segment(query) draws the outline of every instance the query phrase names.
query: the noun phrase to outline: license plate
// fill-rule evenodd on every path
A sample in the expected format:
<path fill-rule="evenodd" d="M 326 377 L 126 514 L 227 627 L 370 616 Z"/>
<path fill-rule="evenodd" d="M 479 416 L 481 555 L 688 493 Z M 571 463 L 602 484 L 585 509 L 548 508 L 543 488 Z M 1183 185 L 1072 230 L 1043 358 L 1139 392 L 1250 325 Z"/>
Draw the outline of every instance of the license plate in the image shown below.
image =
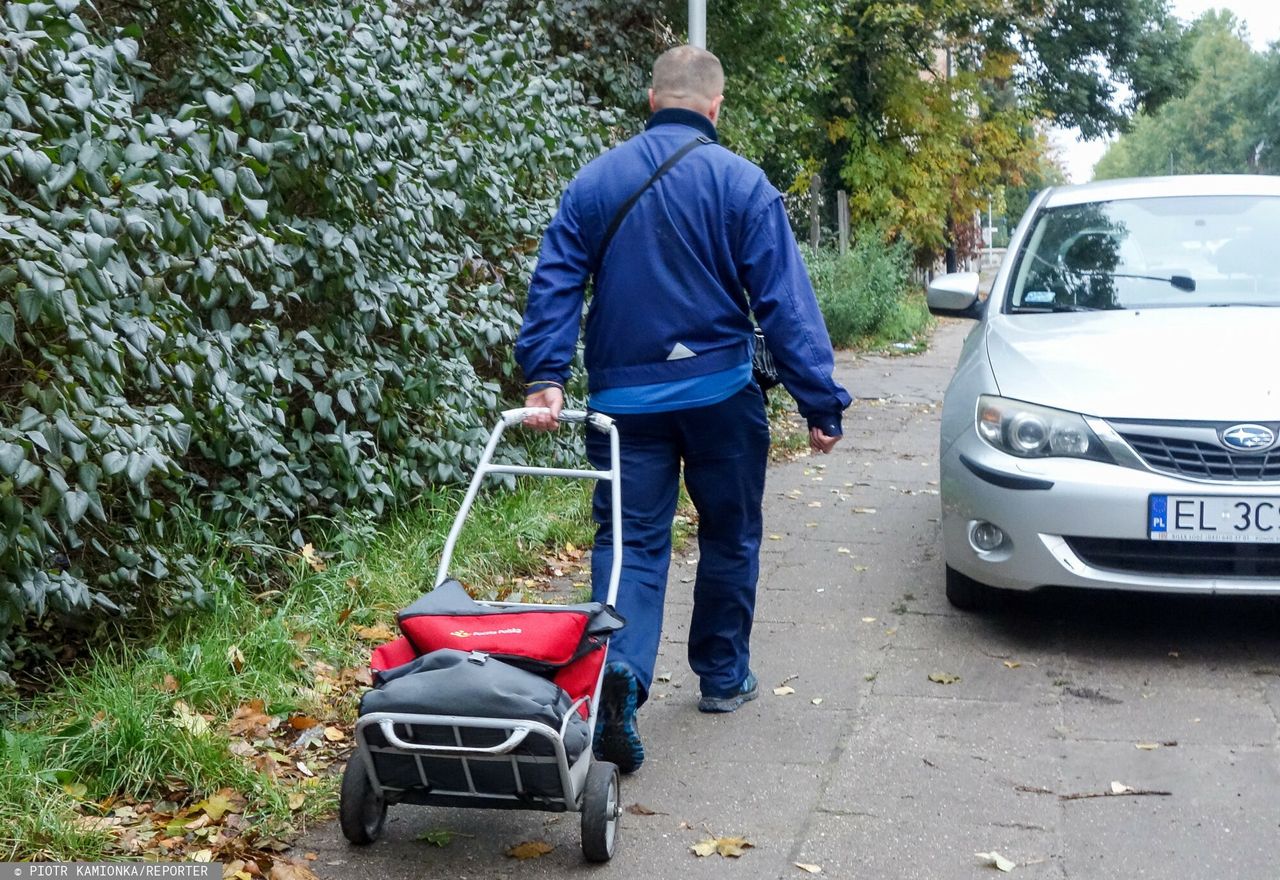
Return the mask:
<path fill-rule="evenodd" d="M 1148 530 L 1150 540 L 1280 543 L 1280 497 L 1234 497 L 1216 496 L 1150 495 L 1149 500 Z"/>

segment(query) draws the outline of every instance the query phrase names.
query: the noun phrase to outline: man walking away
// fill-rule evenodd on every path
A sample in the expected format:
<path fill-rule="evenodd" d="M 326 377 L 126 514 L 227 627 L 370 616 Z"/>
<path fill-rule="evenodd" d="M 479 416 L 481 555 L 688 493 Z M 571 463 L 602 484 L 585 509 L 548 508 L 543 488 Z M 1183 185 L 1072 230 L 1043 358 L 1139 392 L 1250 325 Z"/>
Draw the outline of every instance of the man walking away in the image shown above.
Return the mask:
<path fill-rule="evenodd" d="M 550 410 L 525 422 L 540 431 L 556 428 L 578 335 L 586 282 L 595 278 L 584 334 L 590 408 L 615 418 L 621 443 L 623 565 L 617 605 L 628 625 L 611 640 L 595 740 L 597 756 L 633 773 L 645 757 L 635 718 L 651 687 L 659 643 L 681 469 L 698 517 L 699 560 L 688 643 L 688 662 L 700 680 L 700 711 L 731 712 L 758 695 L 758 681 L 749 667 L 749 639 L 753 619 L 762 532 L 762 502 L 769 438 L 763 393 L 752 378 L 753 312 L 766 337 L 784 385 L 808 422 L 812 449 L 829 453 L 841 435 L 841 415 L 851 397 L 833 378 L 833 351 L 779 193 L 758 167 L 717 144 L 715 125 L 723 102 L 724 75 L 718 58 L 701 48 L 680 45 L 655 61 L 646 130 L 586 165 L 571 183 L 543 239 L 515 352 L 527 381 L 526 405 Z M 598 527 L 591 561 L 596 599 L 603 599 L 613 553 L 608 486 L 599 484 L 592 509 Z M 586 451 L 594 467 L 608 469 L 608 439 L 588 431 Z"/>

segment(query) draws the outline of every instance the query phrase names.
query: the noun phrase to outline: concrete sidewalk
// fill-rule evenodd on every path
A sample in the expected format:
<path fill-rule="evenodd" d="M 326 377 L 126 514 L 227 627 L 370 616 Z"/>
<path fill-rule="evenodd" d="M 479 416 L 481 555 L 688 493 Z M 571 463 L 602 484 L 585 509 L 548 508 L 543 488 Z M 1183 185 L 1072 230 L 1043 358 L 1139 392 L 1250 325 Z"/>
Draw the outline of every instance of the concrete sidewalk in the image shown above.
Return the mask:
<path fill-rule="evenodd" d="M 846 437 L 831 456 L 803 458 L 770 470 L 753 665 L 762 683 L 762 697 L 731 716 L 706 716 L 696 712 L 697 686 L 683 655 L 696 546 L 672 565 L 659 683 L 639 718 L 649 759 L 639 773 L 625 779 L 618 855 L 608 867 L 588 866 L 581 858 L 577 815 L 391 807 L 385 839 L 367 848 L 348 847 L 334 824 L 317 830 L 299 845 L 319 855 L 312 867 L 323 878 L 545 878 L 593 874 L 650 880 L 803 877 L 802 863 L 836 878 L 958 878 L 996 876 L 979 852 L 999 851 L 1022 877 L 1280 877 L 1280 822 L 1277 702 L 1280 698 L 1280 620 L 1275 603 L 1031 596 L 999 614 L 972 616 L 953 612 L 944 600 L 938 543 L 937 422 L 940 398 L 970 323 L 943 323 L 926 355 L 897 358 L 840 355 L 837 374 L 858 399 L 846 417 Z M 689 846 L 708 837 L 746 837 L 754 846 L 738 859 L 694 856 Z M 556 848 L 543 858 L 519 862 L 504 855 L 509 846 L 542 839 Z M 1112 782 L 1172 794 L 1061 799 L 1059 795 L 1108 793 Z M 459 835 L 444 849 L 416 839 L 441 828 Z"/>

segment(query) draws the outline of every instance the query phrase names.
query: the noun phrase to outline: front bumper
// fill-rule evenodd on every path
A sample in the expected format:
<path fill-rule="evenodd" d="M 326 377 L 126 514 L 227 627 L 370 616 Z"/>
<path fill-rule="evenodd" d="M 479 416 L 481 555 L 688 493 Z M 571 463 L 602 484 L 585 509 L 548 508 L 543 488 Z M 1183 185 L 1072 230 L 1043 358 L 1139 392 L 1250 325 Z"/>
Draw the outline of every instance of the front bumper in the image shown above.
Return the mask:
<path fill-rule="evenodd" d="M 1252 497 L 1280 494 L 1280 484 L 1256 482 L 1227 484 L 1194 482 L 1141 469 L 1078 459 L 1021 460 L 992 448 L 970 430 L 942 454 L 941 467 L 942 527 L 946 564 L 981 583 L 1005 589 L 1025 590 L 1054 586 L 1164 592 L 1250 594 L 1280 594 L 1280 578 L 1246 574 L 1216 575 L 1178 573 L 1182 564 L 1171 562 L 1167 570 L 1151 571 L 1111 554 L 1106 565 L 1092 564 L 1071 546 L 1069 538 L 1095 538 L 1143 542 L 1132 546 L 1154 547 L 1147 534 L 1148 502 L 1150 494 L 1195 494 Z M 995 523 L 1006 535 L 1005 541 L 993 551 L 979 552 L 970 542 L 971 527 L 980 520 Z M 1280 553 L 1280 545 L 1267 545 L 1267 553 Z"/>

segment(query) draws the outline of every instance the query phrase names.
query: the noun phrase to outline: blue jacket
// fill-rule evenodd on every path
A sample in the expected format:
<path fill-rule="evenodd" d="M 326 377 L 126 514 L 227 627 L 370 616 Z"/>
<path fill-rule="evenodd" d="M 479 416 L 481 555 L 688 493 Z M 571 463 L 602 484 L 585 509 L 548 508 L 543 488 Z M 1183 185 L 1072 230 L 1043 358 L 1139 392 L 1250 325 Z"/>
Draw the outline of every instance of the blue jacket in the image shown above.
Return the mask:
<path fill-rule="evenodd" d="M 644 131 L 586 165 L 570 184 L 544 236 L 516 349 L 517 360 L 533 390 L 542 382 L 566 383 L 577 339 L 586 283 L 594 273 L 593 293 L 586 320 L 585 359 L 590 390 L 686 379 L 740 366 L 751 358 L 753 312 L 764 333 L 784 384 L 810 424 L 836 436 L 850 395 L 833 380 L 834 353 L 779 193 L 757 166 L 715 143 L 694 148 L 643 194 L 623 220 L 596 271 L 597 250 L 617 210 L 675 150 L 700 135 L 716 139 L 711 120 L 693 111 L 666 108 L 653 115 Z"/>

